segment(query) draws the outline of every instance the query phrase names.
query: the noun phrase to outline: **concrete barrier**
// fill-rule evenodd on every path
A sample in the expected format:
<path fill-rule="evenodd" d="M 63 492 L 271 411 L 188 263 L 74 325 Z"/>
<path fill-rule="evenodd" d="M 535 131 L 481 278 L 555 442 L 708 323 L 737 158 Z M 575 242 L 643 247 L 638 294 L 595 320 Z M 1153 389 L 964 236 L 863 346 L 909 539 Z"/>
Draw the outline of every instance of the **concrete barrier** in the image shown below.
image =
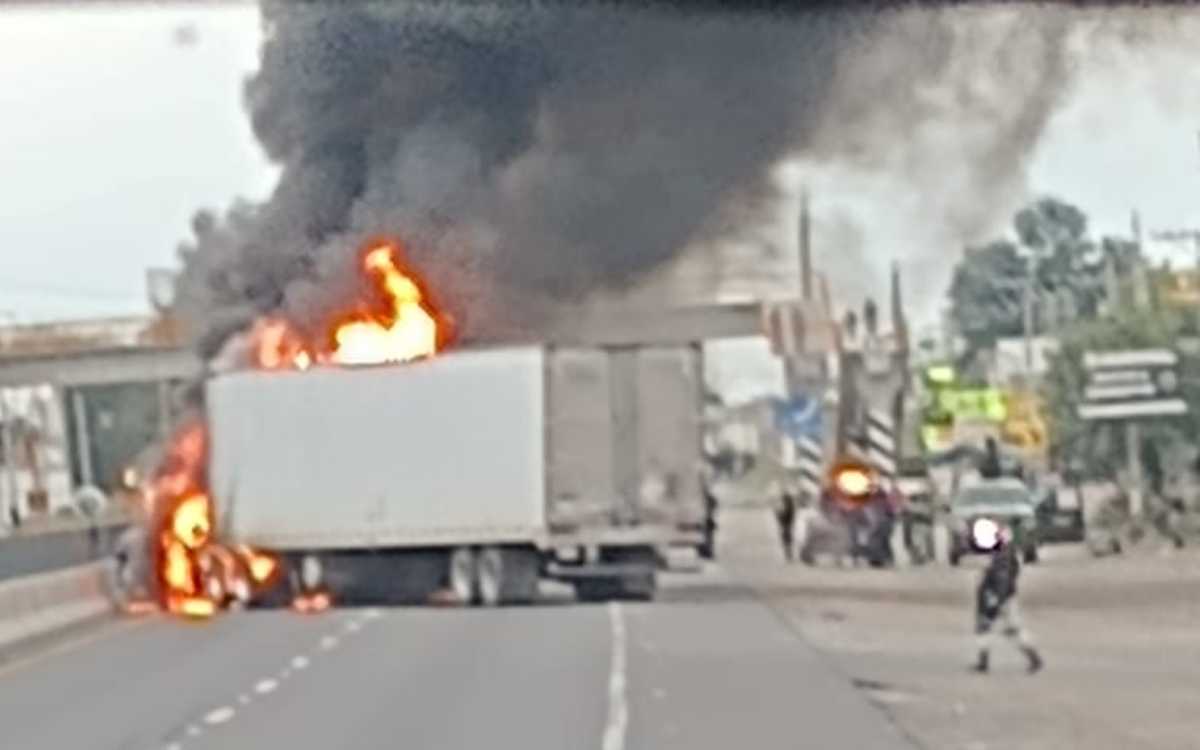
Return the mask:
<path fill-rule="evenodd" d="M 72 567 L 99 560 L 111 554 L 116 541 L 128 526 L 128 520 L 103 520 L 95 524 L 79 521 L 44 526 L 31 524 L 14 533 L 0 537 L 0 582 Z"/>
<path fill-rule="evenodd" d="M 110 615 L 116 610 L 111 589 L 112 574 L 110 561 L 102 561 L 0 582 L 0 652 L 6 651 L 27 641 Z"/>

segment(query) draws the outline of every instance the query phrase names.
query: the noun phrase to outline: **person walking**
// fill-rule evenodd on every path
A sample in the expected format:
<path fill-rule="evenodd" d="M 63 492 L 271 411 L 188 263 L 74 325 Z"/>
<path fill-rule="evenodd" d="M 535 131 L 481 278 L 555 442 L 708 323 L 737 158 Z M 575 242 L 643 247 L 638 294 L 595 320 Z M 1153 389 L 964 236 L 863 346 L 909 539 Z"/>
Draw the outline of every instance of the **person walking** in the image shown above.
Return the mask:
<path fill-rule="evenodd" d="M 977 649 L 977 660 L 972 669 L 980 674 L 989 672 L 989 658 L 991 642 L 996 631 L 1015 643 L 1026 658 L 1029 672 L 1034 674 L 1044 666 L 1044 660 L 1033 644 L 1029 632 L 1022 626 L 1017 599 L 1017 583 L 1020 572 L 1020 562 L 1008 528 L 993 523 L 994 529 L 986 526 L 983 531 L 994 536 L 991 557 L 978 586 L 975 605 Z"/>

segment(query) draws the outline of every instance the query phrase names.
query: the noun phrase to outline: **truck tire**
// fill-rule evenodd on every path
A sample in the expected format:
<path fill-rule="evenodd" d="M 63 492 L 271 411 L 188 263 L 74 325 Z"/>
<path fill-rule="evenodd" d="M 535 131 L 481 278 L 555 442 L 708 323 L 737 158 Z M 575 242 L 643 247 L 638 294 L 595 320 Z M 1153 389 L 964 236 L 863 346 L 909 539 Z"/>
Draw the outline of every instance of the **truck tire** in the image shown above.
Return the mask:
<path fill-rule="evenodd" d="M 477 603 L 479 599 L 479 561 L 475 550 L 466 546 L 453 549 L 450 555 L 448 565 L 448 576 L 449 588 L 459 603 L 465 605 L 471 605 Z"/>
<path fill-rule="evenodd" d="M 484 547 L 477 555 L 477 568 L 479 601 L 486 606 L 494 606 L 532 603 L 536 597 L 540 561 L 536 550 L 518 547 L 492 547 Z"/>

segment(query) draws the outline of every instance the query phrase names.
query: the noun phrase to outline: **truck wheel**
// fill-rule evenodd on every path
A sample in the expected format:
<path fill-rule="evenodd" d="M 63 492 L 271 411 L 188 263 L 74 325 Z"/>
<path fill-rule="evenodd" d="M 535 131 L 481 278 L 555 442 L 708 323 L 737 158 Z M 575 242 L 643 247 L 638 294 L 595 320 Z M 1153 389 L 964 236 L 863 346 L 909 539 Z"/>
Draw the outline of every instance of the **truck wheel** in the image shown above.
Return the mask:
<path fill-rule="evenodd" d="M 306 591 L 311 591 L 321 587 L 324 572 L 322 563 L 319 557 L 314 554 L 307 554 L 301 559 L 299 572 L 301 587 Z"/>
<path fill-rule="evenodd" d="M 450 553 L 448 574 L 449 586 L 457 601 L 462 604 L 469 605 L 477 603 L 479 597 L 478 584 L 478 560 L 475 550 L 469 547 L 457 547 Z"/>
<path fill-rule="evenodd" d="M 531 549 L 520 548 L 486 547 L 477 555 L 478 586 L 480 602 L 486 606 L 531 603 L 536 597 L 539 572 L 539 560 L 537 552 Z"/>

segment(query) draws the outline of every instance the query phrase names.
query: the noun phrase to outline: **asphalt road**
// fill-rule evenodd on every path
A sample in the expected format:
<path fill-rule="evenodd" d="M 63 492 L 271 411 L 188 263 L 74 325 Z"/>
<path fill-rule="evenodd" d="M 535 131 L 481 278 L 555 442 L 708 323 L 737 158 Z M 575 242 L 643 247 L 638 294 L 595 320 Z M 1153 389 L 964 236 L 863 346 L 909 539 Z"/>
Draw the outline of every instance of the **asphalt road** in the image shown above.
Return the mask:
<path fill-rule="evenodd" d="M 910 746 L 893 724 L 776 614 L 747 589 L 713 571 L 670 576 L 659 602 L 580 606 L 566 598 L 552 598 L 542 606 L 504 609 L 344 609 L 307 617 L 284 611 L 234 613 L 206 623 L 185 623 L 157 617 L 107 626 L 24 662 L 0 667 L 0 736 L 3 747 L 106 750 L 237 748 L 519 748 L 526 750 L 709 748 L 905 748 Z"/>

